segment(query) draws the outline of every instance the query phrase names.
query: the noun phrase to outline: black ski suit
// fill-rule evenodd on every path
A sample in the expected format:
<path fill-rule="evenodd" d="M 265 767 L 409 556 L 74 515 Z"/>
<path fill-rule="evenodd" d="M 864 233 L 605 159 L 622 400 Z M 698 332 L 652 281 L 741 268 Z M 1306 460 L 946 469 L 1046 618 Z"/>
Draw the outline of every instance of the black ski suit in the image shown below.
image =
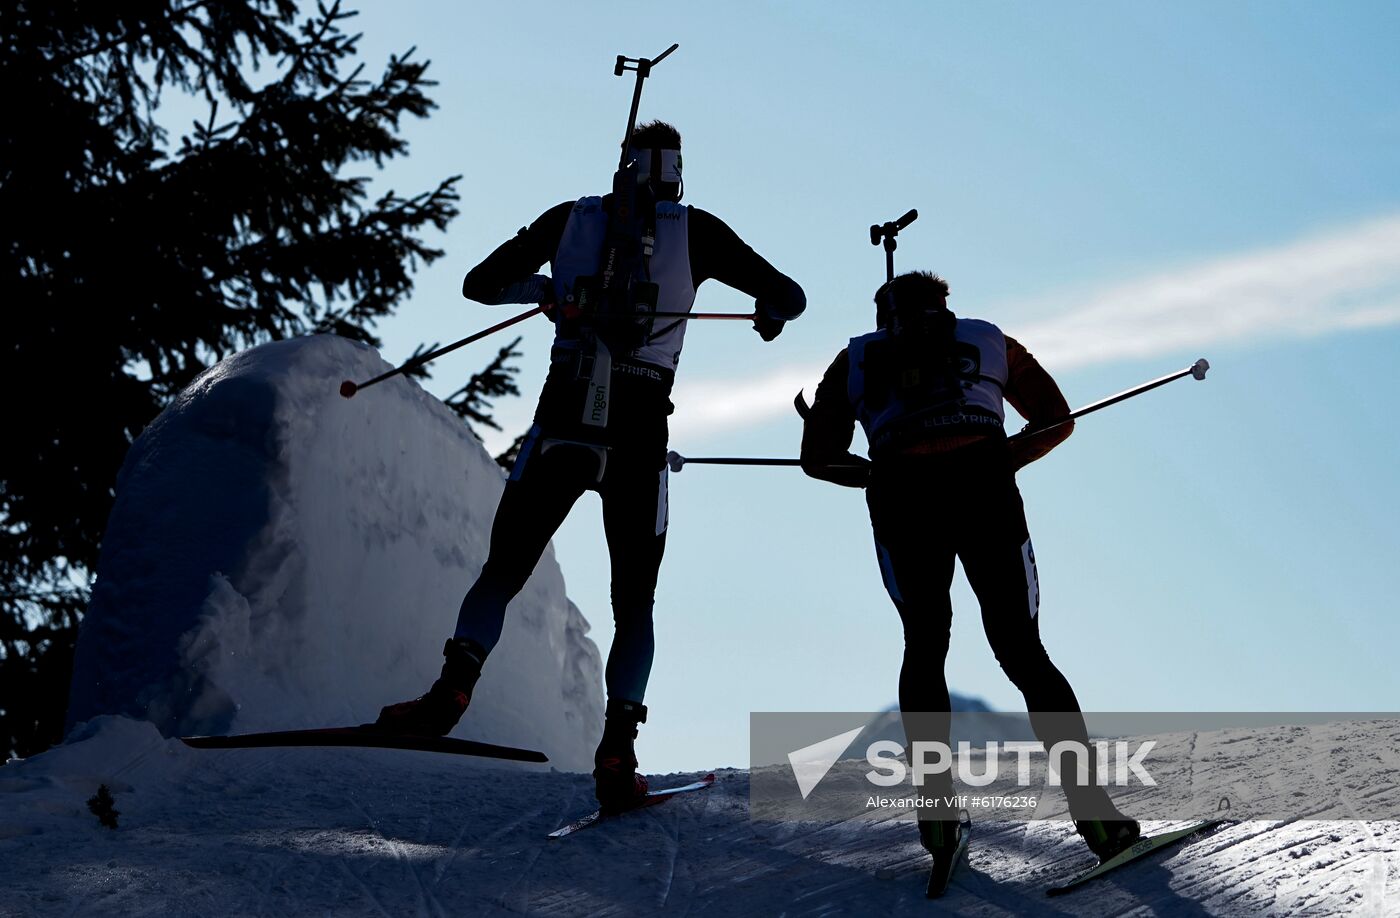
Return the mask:
<path fill-rule="evenodd" d="M 553 534 L 584 490 L 597 490 L 602 500 L 604 528 L 610 555 L 615 636 L 605 672 L 608 697 L 642 703 L 654 654 L 653 599 L 667 531 L 667 420 L 679 344 L 669 366 L 631 354 L 614 356 L 608 424 L 602 429 L 579 423 L 587 381 L 578 379 L 577 349 L 558 336 L 531 428 L 501 499 L 493 526 L 489 554 L 480 576 L 463 600 L 456 634 L 491 649 L 500 638 L 507 603 L 521 590 Z M 712 278 L 754 297 L 769 335 L 805 310 L 805 295 L 798 285 L 759 256 L 720 219 L 691 206 L 687 209 L 689 274 L 695 287 Z M 534 274 L 545 261 L 554 263 L 576 202 L 554 206 L 470 271 L 462 284 L 465 297 L 493 305 L 505 302 L 551 302 L 550 280 Z M 664 319 L 657 319 L 655 338 L 661 337 Z"/>
<path fill-rule="evenodd" d="M 1073 689 L 1048 656 L 1039 636 L 1039 587 L 1031 541 L 1014 472 L 1048 452 L 1071 434 L 1073 423 L 1009 444 L 999 423 L 964 423 L 957 414 L 931 416 L 916 410 L 888 426 L 889 434 L 876 437 L 869 464 L 848 452 L 861 401 L 876 397 L 868 386 L 899 377 L 870 370 L 852 375 L 848 351 L 842 350 L 826 372 L 805 423 L 801 455 L 807 474 L 848 486 L 864 487 L 882 576 L 903 623 L 905 646 L 899 684 L 899 700 L 908 739 L 948 743 L 951 705 L 944 670 L 953 618 L 949 591 L 957 557 L 979 602 L 985 634 L 1001 667 L 1023 695 L 1035 732 L 1047 749 L 1063 739 L 1088 744 L 1083 720 Z M 1023 347 L 997 330 L 991 341 L 1004 340 L 1005 379 L 995 381 L 1003 396 L 1032 426 L 1068 415 L 1069 409 L 1055 382 Z M 1064 785 L 1076 819 L 1118 818 L 1101 788 L 1078 789 L 1066 776 Z M 944 775 L 924 791 L 930 797 L 952 796 L 951 776 Z M 951 814 L 920 813 L 922 818 L 950 818 Z M 976 413 L 965 406 L 951 412 Z"/>

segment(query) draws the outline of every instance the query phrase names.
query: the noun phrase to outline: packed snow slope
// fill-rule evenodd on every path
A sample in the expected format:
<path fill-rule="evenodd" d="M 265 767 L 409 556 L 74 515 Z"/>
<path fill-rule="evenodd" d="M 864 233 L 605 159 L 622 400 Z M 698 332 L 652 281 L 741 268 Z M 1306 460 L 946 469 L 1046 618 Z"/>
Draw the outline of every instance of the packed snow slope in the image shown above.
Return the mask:
<path fill-rule="evenodd" d="M 342 379 L 366 380 L 390 368 L 373 349 L 329 335 L 266 344 L 228 358 L 198 378 L 133 444 L 120 474 L 91 604 L 78 641 L 69 726 L 109 713 L 152 721 L 163 734 L 223 733 L 360 723 L 374 718 L 382 705 L 422 694 L 440 669 L 442 643 L 453 631 L 458 605 L 483 563 L 504 474 L 456 415 L 410 380 L 398 376 L 345 400 L 337 392 Z M 505 632 L 476 690 L 474 704 L 453 735 L 543 750 L 561 768 L 588 770 L 603 718 L 601 666 L 584 618 L 568 599 L 551 549 L 509 611 Z"/>
<path fill-rule="evenodd" d="M 923 898 L 924 856 L 908 813 L 857 819 L 763 824 L 749 820 L 746 772 L 722 770 L 715 786 L 554 841 L 545 835 L 594 807 L 589 776 L 410 751 L 305 749 L 198 751 L 161 737 L 150 723 L 104 717 L 88 725 L 65 746 L 0 768 L 0 916 L 348 916 L 919 915 L 1392 915 L 1400 913 L 1400 823 L 1337 821 L 1243 821 L 1137 864 L 1062 898 L 1046 899 L 1044 889 L 1078 871 L 1090 857 L 1064 820 L 977 823 L 967 868 L 957 873 L 946 898 L 934 903 Z M 102 827 L 84 803 L 105 782 L 120 813 L 116 830 Z M 657 786 L 688 782 L 689 775 L 652 776 Z"/>

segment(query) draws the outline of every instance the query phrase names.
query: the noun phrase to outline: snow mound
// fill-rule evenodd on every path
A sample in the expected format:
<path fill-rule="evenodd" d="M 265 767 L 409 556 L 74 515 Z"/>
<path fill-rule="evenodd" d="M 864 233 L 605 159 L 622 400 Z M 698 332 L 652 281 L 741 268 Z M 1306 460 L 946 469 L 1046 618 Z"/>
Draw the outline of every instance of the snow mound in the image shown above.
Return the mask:
<path fill-rule="evenodd" d="M 460 600 L 481 569 L 504 475 L 454 413 L 411 381 L 397 377 L 346 400 L 337 393 L 343 378 L 370 379 L 390 368 L 372 348 L 331 336 L 314 336 L 260 346 L 226 359 L 193 382 L 132 446 L 119 477 L 91 604 L 78 643 L 69 714 L 70 727 L 101 714 L 122 714 L 152 722 L 162 734 L 223 733 L 358 723 L 373 719 L 382 705 L 422 694 L 440 669 L 442 642 L 452 633 Z M 559 768 L 588 770 L 604 717 L 600 657 L 581 612 L 568 600 L 551 548 L 509 611 L 505 632 L 478 685 L 472 707 L 453 735 L 542 749 Z"/>

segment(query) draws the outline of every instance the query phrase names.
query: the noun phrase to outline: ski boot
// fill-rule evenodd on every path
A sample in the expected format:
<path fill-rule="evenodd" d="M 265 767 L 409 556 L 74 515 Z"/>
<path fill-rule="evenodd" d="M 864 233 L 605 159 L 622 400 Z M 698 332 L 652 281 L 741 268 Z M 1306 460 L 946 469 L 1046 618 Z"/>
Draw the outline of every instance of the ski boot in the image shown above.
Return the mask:
<path fill-rule="evenodd" d="M 926 892 L 928 898 L 940 898 L 947 889 L 954 870 L 965 859 L 970 835 L 971 821 L 965 816 L 954 820 L 918 820 L 920 840 L 924 848 L 932 855 L 933 861 L 930 871 Z"/>
<path fill-rule="evenodd" d="M 1137 821 L 1129 819 L 1117 820 L 1076 820 L 1075 826 L 1078 833 L 1101 862 L 1105 862 L 1129 848 L 1141 838 L 1141 830 Z"/>
<path fill-rule="evenodd" d="M 636 772 L 638 764 L 634 749 L 634 741 L 638 731 L 638 724 L 646 722 L 647 708 L 640 703 L 614 699 L 610 699 L 607 704 L 604 733 L 595 755 L 595 795 L 602 809 L 621 809 L 647 795 L 648 779 Z"/>
<path fill-rule="evenodd" d="M 486 652 L 477 642 L 462 637 L 447 640 L 443 651 L 445 660 L 440 676 L 423 697 L 383 707 L 373 727 L 389 732 L 431 736 L 445 736 L 451 731 L 468 707 L 475 684 L 479 679 Z"/>

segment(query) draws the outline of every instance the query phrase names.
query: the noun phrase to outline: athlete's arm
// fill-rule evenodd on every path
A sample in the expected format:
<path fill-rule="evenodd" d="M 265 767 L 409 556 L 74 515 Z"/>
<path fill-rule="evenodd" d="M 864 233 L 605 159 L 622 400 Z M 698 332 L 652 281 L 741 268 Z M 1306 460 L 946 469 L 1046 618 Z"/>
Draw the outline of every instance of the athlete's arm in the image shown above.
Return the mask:
<path fill-rule="evenodd" d="M 768 320 L 780 323 L 797 318 L 806 308 L 805 294 L 799 285 L 760 256 L 720 219 L 698 208 L 689 207 L 689 247 L 692 278 L 697 289 L 703 281 L 712 278 L 755 298 L 757 310 Z"/>
<path fill-rule="evenodd" d="M 1070 414 L 1070 408 L 1058 386 L 1050 375 L 1020 343 L 1007 336 L 1008 380 L 1004 390 L 1005 398 L 1019 414 L 1027 420 L 1027 429 L 1058 420 Z M 1044 456 L 1070 436 L 1075 423 L 1071 421 L 1052 429 L 1026 437 L 1010 445 L 1013 469 L 1018 469 Z"/>
<path fill-rule="evenodd" d="M 847 396 L 848 356 L 844 348 L 829 367 L 817 389 L 813 404 L 805 417 L 800 456 L 802 470 L 811 477 L 850 487 L 866 487 L 869 477 L 869 460 L 850 453 L 856 416 Z"/>
<path fill-rule="evenodd" d="M 564 202 L 546 211 L 529 226 L 521 229 L 517 235 L 501 245 L 465 276 L 462 288 L 463 296 L 487 305 L 498 305 L 508 303 L 546 303 L 552 300 L 553 292 L 549 277 L 537 273 L 540 266 L 554 257 L 574 202 Z"/>

